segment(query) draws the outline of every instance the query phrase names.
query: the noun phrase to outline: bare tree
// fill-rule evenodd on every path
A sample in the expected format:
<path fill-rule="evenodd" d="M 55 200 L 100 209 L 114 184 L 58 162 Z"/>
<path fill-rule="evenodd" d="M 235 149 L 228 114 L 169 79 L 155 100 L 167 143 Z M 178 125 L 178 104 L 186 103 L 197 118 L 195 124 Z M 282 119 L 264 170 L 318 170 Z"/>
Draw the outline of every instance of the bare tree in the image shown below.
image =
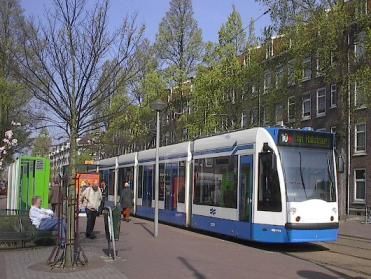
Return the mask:
<path fill-rule="evenodd" d="M 22 55 L 16 56 L 20 69 L 20 74 L 25 84 L 33 94 L 35 98 L 44 104 L 48 109 L 45 120 L 60 128 L 68 135 L 70 142 L 70 185 L 75 176 L 77 151 L 77 138 L 83 134 L 99 127 L 106 119 L 113 116 L 112 111 L 108 113 L 101 113 L 98 118 L 93 112 L 101 103 L 112 95 L 116 89 L 136 75 L 137 70 L 134 61 L 134 54 L 143 37 L 144 27 L 136 25 L 136 17 L 125 17 L 120 28 L 114 32 L 108 31 L 108 18 L 109 0 L 97 1 L 95 7 L 89 8 L 87 0 L 53 0 L 53 10 L 48 13 L 46 24 L 29 23 L 22 26 L 23 32 Z M 74 239 L 74 206 L 69 207 L 67 219 L 67 243 Z M 67 250 L 65 267 L 73 266 L 73 248 Z M 75 200 L 76 196 L 74 187 L 69 187 L 68 202 Z"/>

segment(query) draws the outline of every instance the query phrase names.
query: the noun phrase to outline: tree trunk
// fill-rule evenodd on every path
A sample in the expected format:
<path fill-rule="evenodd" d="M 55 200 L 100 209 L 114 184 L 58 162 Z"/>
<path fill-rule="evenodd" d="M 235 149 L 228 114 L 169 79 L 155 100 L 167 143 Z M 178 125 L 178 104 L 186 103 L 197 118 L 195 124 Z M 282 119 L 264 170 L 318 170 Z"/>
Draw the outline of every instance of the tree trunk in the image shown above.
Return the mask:
<path fill-rule="evenodd" d="M 77 155 L 78 151 L 77 140 L 78 135 L 76 121 L 73 120 L 71 125 L 70 140 L 70 154 L 69 171 L 68 192 L 68 197 L 67 220 L 67 244 L 65 264 L 65 268 L 71 268 L 74 263 L 74 258 L 75 230 L 75 225 L 76 203 L 78 202 L 76 199 L 76 186 L 75 186 Z"/>

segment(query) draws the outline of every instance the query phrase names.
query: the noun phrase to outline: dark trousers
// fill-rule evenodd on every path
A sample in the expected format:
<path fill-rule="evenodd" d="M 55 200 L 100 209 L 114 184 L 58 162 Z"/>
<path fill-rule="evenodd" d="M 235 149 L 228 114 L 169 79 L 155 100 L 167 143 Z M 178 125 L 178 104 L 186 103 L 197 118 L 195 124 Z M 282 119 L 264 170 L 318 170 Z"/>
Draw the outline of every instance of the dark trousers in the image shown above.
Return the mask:
<path fill-rule="evenodd" d="M 94 228 L 96 219 L 98 212 L 95 210 L 91 210 L 87 208 L 86 209 L 87 219 L 86 232 L 86 236 L 88 236 L 92 235 Z"/>

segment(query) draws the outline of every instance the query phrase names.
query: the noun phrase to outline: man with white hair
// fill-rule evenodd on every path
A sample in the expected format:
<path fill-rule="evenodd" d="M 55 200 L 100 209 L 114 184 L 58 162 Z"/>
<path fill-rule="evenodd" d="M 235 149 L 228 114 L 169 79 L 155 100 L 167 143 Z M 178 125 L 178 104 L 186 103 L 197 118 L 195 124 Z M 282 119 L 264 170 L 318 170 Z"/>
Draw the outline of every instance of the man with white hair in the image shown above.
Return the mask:
<path fill-rule="evenodd" d="M 41 208 L 42 201 L 40 196 L 36 196 L 32 198 L 32 205 L 29 212 L 29 216 L 33 225 L 40 231 L 56 231 L 60 229 L 61 244 L 63 245 L 65 244 L 66 228 L 65 222 L 61 219 L 54 218 L 54 214 L 53 210 Z"/>
<path fill-rule="evenodd" d="M 82 203 L 86 202 L 87 226 L 86 224 L 86 237 L 91 239 L 95 239 L 96 237 L 94 233 L 93 232 L 95 225 L 96 218 L 98 214 L 98 212 L 102 199 L 102 193 L 99 189 L 98 185 L 94 185 L 90 187 L 87 187 L 81 196 L 81 201 Z"/>

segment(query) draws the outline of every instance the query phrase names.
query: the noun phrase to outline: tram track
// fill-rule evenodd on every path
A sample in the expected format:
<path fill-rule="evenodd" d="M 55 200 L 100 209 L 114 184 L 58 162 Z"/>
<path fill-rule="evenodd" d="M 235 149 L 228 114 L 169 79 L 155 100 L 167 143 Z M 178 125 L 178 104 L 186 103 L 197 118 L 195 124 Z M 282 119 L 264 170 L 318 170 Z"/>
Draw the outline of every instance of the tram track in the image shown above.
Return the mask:
<path fill-rule="evenodd" d="M 344 272 L 344 278 L 371 278 L 371 244 L 370 240 L 355 237 L 345 236 L 340 236 L 338 241 L 334 243 L 325 243 L 321 244 L 322 250 L 318 247 L 318 248 L 305 251 L 294 251 L 292 252 L 288 251 L 284 254 L 325 267 L 343 270 Z M 352 272 L 352 275 L 347 276 L 344 271 Z M 359 277 L 354 277 L 354 274 L 359 274 Z"/>

